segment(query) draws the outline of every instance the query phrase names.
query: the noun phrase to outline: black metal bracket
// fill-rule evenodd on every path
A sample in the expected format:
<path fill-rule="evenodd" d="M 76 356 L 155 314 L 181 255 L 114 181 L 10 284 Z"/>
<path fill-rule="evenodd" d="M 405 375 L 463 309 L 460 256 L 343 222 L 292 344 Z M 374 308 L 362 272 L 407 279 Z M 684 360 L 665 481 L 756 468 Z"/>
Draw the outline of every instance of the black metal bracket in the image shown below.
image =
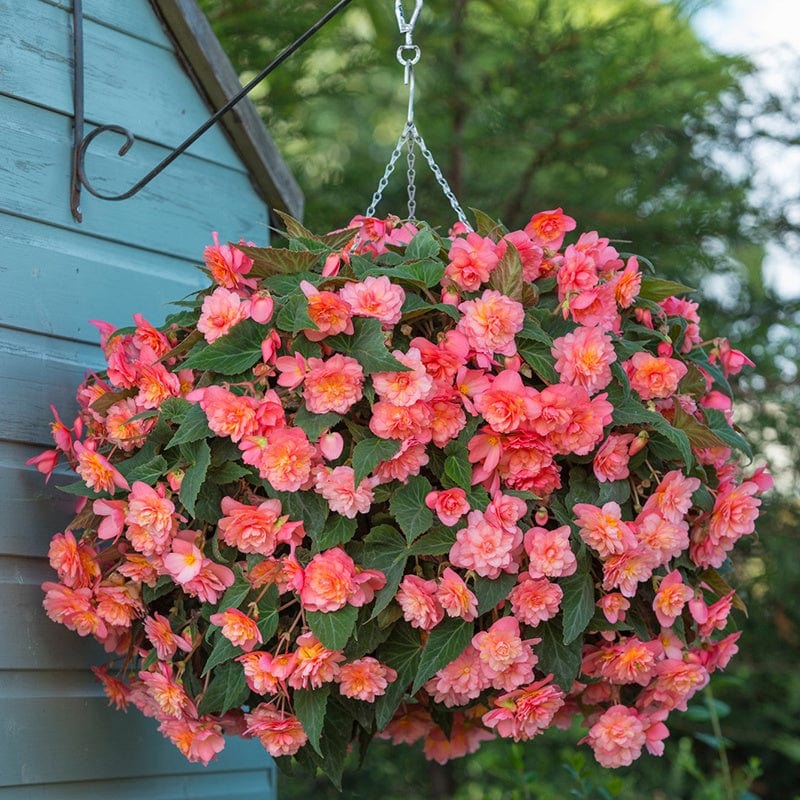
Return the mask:
<path fill-rule="evenodd" d="M 70 204 L 72 215 L 77 222 L 82 222 L 80 200 L 82 187 L 94 196 L 104 200 L 115 201 L 125 200 L 135 195 L 183 153 L 264 79 L 328 22 L 349 4 L 352 0 L 341 0 L 304 33 L 285 49 L 212 116 L 192 133 L 149 172 L 126 191 L 115 195 L 101 192 L 93 187 L 86 175 L 85 168 L 86 151 L 94 139 L 107 131 L 123 136 L 125 141 L 118 151 L 118 156 L 124 156 L 133 146 L 135 139 L 132 133 L 121 126 L 112 124 L 101 125 L 84 136 L 84 69 L 82 0 L 73 0 L 73 43 L 74 65 L 73 83 L 74 97 L 74 117 Z"/>

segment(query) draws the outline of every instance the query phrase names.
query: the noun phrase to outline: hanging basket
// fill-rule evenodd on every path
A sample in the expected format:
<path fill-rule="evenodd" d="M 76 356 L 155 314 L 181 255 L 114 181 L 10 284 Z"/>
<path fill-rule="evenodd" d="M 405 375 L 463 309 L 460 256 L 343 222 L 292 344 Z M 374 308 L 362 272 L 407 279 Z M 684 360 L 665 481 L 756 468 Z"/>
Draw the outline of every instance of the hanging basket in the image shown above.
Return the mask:
<path fill-rule="evenodd" d="M 339 776 L 350 744 L 377 736 L 408 745 L 421 740 L 426 757 L 445 763 L 498 736 L 524 741 L 578 717 L 598 761 L 609 768 L 629 764 L 644 751 L 663 753 L 667 714 L 685 704 L 738 649 L 729 614 L 741 602 L 717 571 L 738 539 L 753 532 L 762 493 L 771 483 L 762 469 L 745 476 L 738 459 L 750 449 L 733 424 L 728 376 L 750 362 L 722 338 L 702 342 L 696 303 L 680 298 L 689 288 L 651 276 L 594 232 L 563 240 L 576 224 L 559 209 L 535 214 L 523 230 L 510 231 L 479 213 L 475 233 L 458 224 L 447 239 L 421 223 L 359 217 L 347 229 L 318 237 L 287 217 L 288 249 L 213 244 L 205 249 L 205 268 L 214 283 L 156 328 L 137 315 L 135 327 L 117 331 L 99 323 L 108 369 L 88 376 L 77 392 L 80 414 L 70 428 L 55 417 L 55 448 L 32 460 L 47 475 L 65 457 L 79 479 L 62 489 L 78 497 L 77 517 L 53 538 L 48 557 L 59 578 L 43 585 L 49 617 L 104 645 L 111 661 L 94 670 L 117 708 L 138 707 L 191 760 L 207 763 L 224 747 L 224 733 L 258 738 L 270 753 Z"/>

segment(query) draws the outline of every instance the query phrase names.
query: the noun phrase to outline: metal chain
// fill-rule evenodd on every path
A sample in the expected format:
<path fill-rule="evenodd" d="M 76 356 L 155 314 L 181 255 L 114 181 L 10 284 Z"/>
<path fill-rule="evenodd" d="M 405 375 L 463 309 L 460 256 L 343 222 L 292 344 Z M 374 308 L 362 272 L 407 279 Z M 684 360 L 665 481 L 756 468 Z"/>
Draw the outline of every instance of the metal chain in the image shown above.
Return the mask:
<path fill-rule="evenodd" d="M 416 208 L 416 195 L 415 144 L 419 146 L 421 152 L 433 174 L 459 219 L 468 230 L 472 230 L 462 209 L 452 190 L 419 133 L 414 120 L 414 110 L 415 88 L 413 67 L 419 61 L 421 54 L 420 47 L 413 42 L 413 31 L 423 5 L 423 0 L 415 0 L 415 7 L 410 20 L 406 20 L 403 4 L 403 0 L 395 0 L 395 12 L 400 33 L 404 35 L 406 41 L 397 48 L 397 59 L 404 68 L 404 83 L 409 86 L 409 96 L 407 121 L 394 149 L 369 206 L 365 213 L 366 217 L 373 217 L 387 187 L 389 179 L 401 154 L 404 144 L 407 149 L 407 173 L 408 219 L 415 220 Z"/>

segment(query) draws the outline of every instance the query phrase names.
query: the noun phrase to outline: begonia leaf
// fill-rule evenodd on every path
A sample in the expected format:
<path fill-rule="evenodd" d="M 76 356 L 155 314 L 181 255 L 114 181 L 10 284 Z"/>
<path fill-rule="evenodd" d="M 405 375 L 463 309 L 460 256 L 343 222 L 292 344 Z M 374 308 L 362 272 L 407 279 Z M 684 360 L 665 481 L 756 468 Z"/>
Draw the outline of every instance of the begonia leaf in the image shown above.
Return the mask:
<path fill-rule="evenodd" d="M 466 491 L 470 490 L 472 483 L 472 466 L 465 457 L 449 456 L 445 459 L 444 470 L 445 476 L 451 481 L 453 486 L 462 488 Z"/>
<path fill-rule="evenodd" d="M 264 643 L 267 643 L 272 637 L 277 629 L 279 613 L 279 593 L 276 585 L 272 584 L 260 598 L 257 603 L 256 607 L 258 612 L 257 626 L 262 636 Z"/>
<path fill-rule="evenodd" d="M 478 613 L 482 614 L 495 608 L 501 601 L 505 599 L 516 582 L 517 574 L 502 572 L 498 577 L 493 579 L 479 576 L 475 578 L 472 589 L 478 601 Z"/>
<path fill-rule="evenodd" d="M 158 577 L 156 584 L 152 587 L 146 584 L 142 585 L 142 601 L 147 604 L 152 603 L 159 598 L 167 594 L 175 588 L 175 583 L 171 576 L 167 575 L 162 575 Z"/>
<path fill-rule="evenodd" d="M 403 575 L 405 566 L 409 553 L 406 542 L 396 529 L 388 525 L 380 525 L 375 528 L 365 537 L 362 560 L 365 567 L 382 571 L 386 578 L 386 584 L 376 595 L 372 614 L 372 618 L 377 617 L 388 605 L 394 597 Z"/>
<path fill-rule="evenodd" d="M 352 453 L 352 462 L 354 473 L 354 480 L 356 487 L 366 477 L 383 461 L 387 461 L 399 452 L 402 443 L 398 440 L 370 437 L 357 442 Z"/>
<path fill-rule="evenodd" d="M 519 252 L 513 244 L 507 241 L 505 252 L 490 275 L 488 283 L 490 288 L 500 292 L 507 297 L 517 302 L 522 299 L 523 279 L 523 267 Z"/>
<path fill-rule="evenodd" d="M 320 744 L 320 738 L 322 733 L 330 690 L 330 684 L 326 683 L 316 689 L 296 689 L 293 695 L 294 709 L 296 715 L 308 737 L 309 744 L 321 755 Z"/>
<path fill-rule="evenodd" d="M 182 443 L 189 443 L 214 435 L 208 425 L 208 421 L 205 413 L 198 403 L 190 406 L 183 415 L 178 428 L 172 438 L 167 445 L 168 448 Z"/>
<path fill-rule="evenodd" d="M 265 278 L 277 274 L 292 274 L 305 271 L 315 264 L 319 259 L 319 254 L 310 252 L 270 247 L 255 247 L 244 245 L 234 245 L 252 259 L 253 264 L 246 277 Z"/>
<path fill-rule="evenodd" d="M 203 667 L 201 677 L 205 676 L 216 666 L 231 660 L 242 653 L 242 650 L 225 637 L 217 629 L 216 634 L 216 639 Z"/>
<path fill-rule="evenodd" d="M 279 310 L 275 316 L 274 324 L 276 328 L 293 334 L 305 329 L 315 330 L 317 326 L 312 321 L 308 313 L 308 299 L 300 290 L 286 296 L 283 301 Z"/>
<path fill-rule="evenodd" d="M 667 299 L 668 297 L 691 293 L 695 292 L 695 289 L 674 281 L 660 279 L 645 275 L 643 274 L 639 293 L 639 297 L 657 302 Z"/>
<path fill-rule="evenodd" d="M 583 637 L 579 635 L 567 645 L 564 644 L 564 636 L 560 616 L 536 626 L 533 630 L 534 635 L 541 638 L 541 642 L 533 647 L 539 658 L 538 667 L 543 673 L 553 673 L 554 681 L 564 692 L 569 692 L 580 669 Z"/>
<path fill-rule="evenodd" d="M 123 464 L 118 464 L 118 468 L 130 484 L 136 481 L 141 481 L 153 487 L 165 474 L 168 470 L 168 465 L 166 460 L 162 455 L 157 455 L 145 462 L 134 465 L 132 468 L 126 463 L 123 472 Z"/>
<path fill-rule="evenodd" d="M 562 640 L 565 645 L 569 645 L 585 631 L 595 612 L 594 584 L 590 571 L 590 559 L 586 557 L 578 557 L 578 568 L 573 575 L 560 578 L 558 582 L 563 590 L 563 597 L 561 605 L 563 624 L 563 635 Z"/>
<path fill-rule="evenodd" d="M 425 498 L 432 489 L 430 482 L 424 476 L 416 476 L 409 479 L 407 483 L 397 489 L 390 501 L 390 511 L 405 535 L 409 544 L 418 536 L 430 528 L 433 523 L 433 513 L 425 504 Z"/>
<path fill-rule="evenodd" d="M 441 243 L 429 228 L 423 227 L 412 239 L 406 247 L 405 253 L 408 258 L 417 259 L 433 258 L 438 255 L 442 247 Z M 430 286 L 435 285 L 431 282 Z M 439 283 L 438 279 L 435 283 Z"/>
<path fill-rule="evenodd" d="M 340 650 L 344 648 L 354 629 L 359 609 L 349 604 L 338 610 L 329 612 L 311 611 L 305 611 L 306 620 L 311 630 L 324 646 L 332 650 Z"/>
<path fill-rule="evenodd" d="M 317 414 L 308 411 L 305 405 L 301 405 L 294 417 L 294 424 L 304 430 L 306 434 L 311 442 L 316 442 L 324 431 L 332 428 L 338 423 L 341 418 L 339 414 L 332 412 Z"/>
<path fill-rule="evenodd" d="M 209 470 L 208 479 L 219 485 L 225 485 L 237 481 L 242 478 L 247 477 L 252 475 L 252 469 L 236 462 L 228 462 L 224 463 L 218 467 L 213 468 L 213 457 L 212 460 L 212 469 Z"/>
<path fill-rule="evenodd" d="M 330 512 L 329 504 L 322 496 L 314 492 L 277 492 L 269 484 L 264 483 L 268 496 L 279 499 L 281 503 L 282 513 L 288 515 L 291 521 L 303 521 L 306 533 L 313 539 L 321 533 L 325 525 Z"/>
<path fill-rule="evenodd" d="M 537 375 L 547 384 L 559 383 L 559 376 L 555 369 L 549 347 L 539 342 L 532 340 L 523 340 L 517 344 L 518 353 Z"/>
<path fill-rule="evenodd" d="M 470 642 L 474 632 L 474 624 L 459 618 L 451 618 L 447 617 L 430 632 L 421 654 L 419 665 L 411 691 L 414 695 L 436 672 L 448 664 L 461 654 Z"/>
<path fill-rule="evenodd" d="M 391 719 L 402 701 L 407 689 L 417 672 L 422 649 L 420 633 L 405 622 L 396 623 L 389 638 L 379 647 L 377 654 L 378 660 L 393 668 L 397 673 L 397 680 L 388 686 L 385 693 L 377 698 L 375 703 L 376 717 L 376 725 L 379 730 L 384 728 Z"/>
<path fill-rule="evenodd" d="M 489 237 L 496 241 L 500 239 L 507 230 L 501 222 L 495 220 L 483 211 L 474 208 L 470 208 L 476 222 L 476 231 L 480 236 Z"/>
<path fill-rule="evenodd" d="M 366 374 L 387 371 L 391 372 L 410 371 L 410 369 L 398 361 L 387 349 L 380 321 L 374 318 L 359 318 L 354 321 L 354 333 L 351 337 L 344 334 L 326 338 L 326 343 L 335 350 L 356 359 L 361 365 Z"/>
<path fill-rule="evenodd" d="M 269 328 L 250 319 L 246 319 L 233 326 L 229 332 L 209 344 L 193 350 L 182 365 L 182 369 L 209 370 L 222 375 L 237 375 L 248 369 L 262 359 L 261 346 L 263 340 L 269 333 Z"/>
<path fill-rule="evenodd" d="M 745 438 L 738 433 L 735 429 L 730 426 L 723 412 L 712 408 L 704 408 L 703 411 L 709 426 L 713 433 L 729 447 L 739 450 L 752 460 L 754 456 L 752 448 Z"/>
<path fill-rule="evenodd" d="M 194 515 L 196 502 L 202 485 L 205 480 L 211 457 L 211 452 L 207 441 L 203 439 L 192 443 L 186 447 L 187 451 L 190 447 L 194 452 L 190 465 L 186 468 L 179 492 L 179 499 L 189 513 Z"/>
<path fill-rule="evenodd" d="M 234 661 L 229 661 L 220 665 L 215 672 L 198 706 L 198 714 L 223 714 L 229 710 L 239 708 L 248 698 L 250 691 L 247 685 L 242 665 Z"/>
<path fill-rule="evenodd" d="M 312 553 L 317 553 L 330 548 L 347 543 L 352 539 L 356 532 L 357 528 L 357 523 L 356 519 L 350 519 L 339 514 L 331 514 L 328 519 L 323 529 L 318 536 L 312 537 L 313 543 Z"/>
<path fill-rule="evenodd" d="M 359 615 L 352 638 L 345 649 L 345 654 L 348 660 L 353 660 L 373 653 L 388 638 L 392 631 L 392 627 L 381 626 L 381 620 L 370 616 L 371 608 L 365 607 L 360 610 Z"/>
<path fill-rule="evenodd" d="M 454 528 L 449 529 L 443 526 L 439 526 L 416 539 L 408 549 L 409 555 L 442 555 L 448 553 L 455 541 L 456 537 Z"/>
<path fill-rule="evenodd" d="M 352 740 L 353 724 L 351 717 L 338 704 L 330 704 L 327 710 L 323 731 L 320 740 L 321 759 L 319 766 L 336 787 L 341 791 L 341 782 L 343 770 Z"/>
<path fill-rule="evenodd" d="M 230 609 L 240 609 L 252 588 L 251 584 L 248 582 L 241 569 L 237 566 L 234 570 L 235 580 L 233 584 L 227 589 L 218 603 L 218 607 L 222 611 Z"/>
<path fill-rule="evenodd" d="M 694 416 L 685 412 L 680 404 L 675 403 L 672 424 L 686 434 L 692 446 L 698 449 L 708 449 L 727 446 L 725 441 L 706 425 L 697 420 Z"/>

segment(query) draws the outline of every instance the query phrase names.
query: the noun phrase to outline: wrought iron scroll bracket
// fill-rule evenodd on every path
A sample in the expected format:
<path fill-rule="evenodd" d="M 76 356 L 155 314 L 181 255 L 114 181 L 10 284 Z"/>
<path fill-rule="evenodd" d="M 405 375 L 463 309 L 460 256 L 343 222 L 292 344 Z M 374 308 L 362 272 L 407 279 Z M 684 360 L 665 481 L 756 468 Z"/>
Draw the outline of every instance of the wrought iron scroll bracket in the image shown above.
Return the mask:
<path fill-rule="evenodd" d="M 85 171 L 85 160 L 87 149 L 96 138 L 104 133 L 109 132 L 123 136 L 125 141 L 118 151 L 118 156 L 124 156 L 133 146 L 135 139 L 132 133 L 121 126 L 112 124 L 101 125 L 84 136 L 84 80 L 83 17 L 82 0 L 73 0 L 73 42 L 74 64 L 73 86 L 74 96 L 74 119 L 71 173 L 70 206 L 73 218 L 78 222 L 82 221 L 80 202 L 82 187 L 94 196 L 104 200 L 115 201 L 125 200 L 135 195 L 189 148 L 196 141 L 261 82 L 328 22 L 349 4 L 352 0 L 340 0 L 310 28 L 287 47 L 235 95 L 228 100 L 218 111 L 192 133 L 149 172 L 126 191 L 118 194 L 111 194 L 98 191 L 90 182 Z"/>

